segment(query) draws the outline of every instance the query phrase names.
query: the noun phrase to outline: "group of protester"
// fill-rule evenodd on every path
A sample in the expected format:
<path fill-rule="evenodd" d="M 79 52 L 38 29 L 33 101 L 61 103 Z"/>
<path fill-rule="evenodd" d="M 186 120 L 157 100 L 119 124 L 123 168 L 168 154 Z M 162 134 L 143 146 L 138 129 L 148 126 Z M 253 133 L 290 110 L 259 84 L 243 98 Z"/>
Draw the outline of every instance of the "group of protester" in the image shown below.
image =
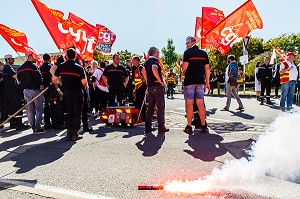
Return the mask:
<path fill-rule="evenodd" d="M 300 89 L 296 89 L 297 84 L 299 87 L 299 79 L 300 81 L 299 73 L 299 69 L 294 62 L 297 55 L 293 52 L 289 52 L 286 56 L 286 59 L 280 58 L 277 63 L 272 66 L 270 63 L 270 57 L 264 57 L 264 63 L 258 62 L 255 69 L 255 89 L 257 97 L 257 100 L 259 100 L 261 105 L 263 105 L 265 100 L 267 105 L 273 105 L 270 99 L 271 97 L 271 93 L 272 83 L 275 87 L 275 94 L 274 98 L 279 98 L 279 89 L 281 89 L 280 103 L 280 107 L 282 111 L 288 110 L 292 110 L 292 105 L 295 98 L 294 95 L 296 90 L 298 93 Z"/>
<path fill-rule="evenodd" d="M 93 131 L 88 122 L 88 115 L 98 116 L 108 106 L 115 107 L 130 104 L 141 110 L 141 120 L 145 122 L 145 134 L 157 130 L 161 134 L 169 131 L 165 125 L 165 84 L 167 84 L 167 97 L 173 97 L 174 87 L 177 83 L 177 78 L 172 69 L 164 78 L 159 58 L 160 52 L 156 47 L 151 47 L 148 52 L 149 58 L 142 65 L 138 56 L 126 61 L 126 68 L 120 64 L 120 57 L 117 53 L 113 55 L 111 64 L 103 62 L 99 65 L 97 61 L 92 61 L 91 65 L 87 62 L 78 60 L 75 49 L 69 48 L 66 52 L 65 56 L 61 56 L 53 63 L 50 55 L 46 53 L 43 57 L 44 63 L 39 69 L 35 64 L 36 58 L 34 54 L 26 54 L 27 61 L 15 71 L 12 67 L 15 58 L 11 55 L 5 55 L 5 64 L 0 63 L 0 81 L 1 115 L 1 123 L 11 116 L 9 128 L 20 130 L 29 127 L 22 123 L 22 112 L 12 115 L 27 102 L 27 117 L 34 134 L 44 133 L 46 129 L 53 128 L 57 130 L 67 129 L 67 141 L 75 141 L 81 139 L 78 133 L 82 125 L 84 132 Z M 243 111 L 244 107 L 237 92 L 238 80 L 243 78 L 243 74 L 236 61 L 234 55 L 228 55 L 228 65 L 224 74 L 210 71 L 209 60 L 207 53 L 199 48 L 194 37 L 190 36 L 186 38 L 187 49 L 182 57 L 177 60 L 184 74 L 183 90 L 186 107 L 187 124 L 183 131 L 189 134 L 193 133 L 192 124 L 196 128 L 200 128 L 202 133 L 208 133 L 204 100 L 205 90 L 214 89 L 218 81 L 224 79 L 227 99 L 226 104 L 222 111 L 229 111 L 233 94 L 239 105 L 237 111 Z M 288 52 L 286 61 L 282 60 L 281 65 L 276 67 L 274 77 L 274 70 L 269 64 L 269 58 L 266 57 L 263 66 L 258 63 L 257 78 L 262 91 L 259 100 L 263 103 L 265 89 L 267 94 L 267 104 L 270 104 L 270 80 L 278 76 L 280 70 L 280 80 L 282 93 L 280 105 L 281 109 L 292 109 L 292 95 L 298 75 L 297 68 L 293 62 L 296 55 Z M 158 129 L 153 128 L 152 121 L 155 110 L 157 110 Z M 147 110 L 144 102 L 147 98 L 148 105 Z M 44 113 L 44 122 L 41 120 Z"/>

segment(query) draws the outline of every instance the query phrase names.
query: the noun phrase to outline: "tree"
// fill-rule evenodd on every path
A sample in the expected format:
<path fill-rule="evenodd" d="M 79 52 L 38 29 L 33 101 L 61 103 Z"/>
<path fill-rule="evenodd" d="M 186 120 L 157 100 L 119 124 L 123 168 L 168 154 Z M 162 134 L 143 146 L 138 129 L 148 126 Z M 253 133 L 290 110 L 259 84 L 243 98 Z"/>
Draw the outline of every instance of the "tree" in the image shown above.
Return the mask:
<path fill-rule="evenodd" d="M 237 61 L 239 62 L 239 57 L 243 55 L 243 43 L 242 41 L 232 46 L 232 48 L 228 51 L 227 55 L 223 56 L 216 50 L 212 50 L 208 52 L 208 57 L 209 55 L 211 69 L 216 69 L 219 71 L 224 71 L 228 64 L 227 61 L 227 56 L 231 54 L 235 55 Z M 248 52 L 248 59 L 250 60 L 254 59 L 257 55 L 259 55 L 265 51 L 263 43 L 263 39 L 259 38 L 250 38 L 247 50 Z"/>
<path fill-rule="evenodd" d="M 94 54 L 94 60 L 98 61 L 99 65 L 102 61 L 103 62 L 107 60 L 111 60 L 112 59 L 112 55 L 105 55 L 102 53 L 98 51 L 95 51 Z"/>
<path fill-rule="evenodd" d="M 130 60 L 132 58 L 133 54 L 126 49 L 127 50 L 117 52 L 116 54 L 118 54 L 120 56 L 121 64 L 125 66 L 126 64 L 126 60 Z"/>
<path fill-rule="evenodd" d="M 163 48 L 162 49 L 163 56 L 162 57 L 163 64 L 165 65 L 166 69 L 173 68 L 176 64 L 178 56 L 176 52 L 175 51 L 175 46 L 173 44 L 173 40 L 169 38 L 167 42 L 167 46 Z"/>

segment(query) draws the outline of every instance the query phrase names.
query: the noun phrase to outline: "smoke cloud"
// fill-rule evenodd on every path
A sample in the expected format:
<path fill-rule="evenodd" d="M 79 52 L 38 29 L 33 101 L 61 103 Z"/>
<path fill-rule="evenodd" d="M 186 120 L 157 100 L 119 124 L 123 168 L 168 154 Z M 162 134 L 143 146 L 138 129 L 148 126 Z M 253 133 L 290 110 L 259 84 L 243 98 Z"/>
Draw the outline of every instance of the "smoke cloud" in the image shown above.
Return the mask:
<path fill-rule="evenodd" d="M 226 162 L 221 169 L 214 169 L 212 175 L 208 177 L 208 180 L 215 183 L 241 182 L 247 180 L 253 180 L 266 175 L 276 177 L 284 180 L 295 181 L 300 177 L 300 126 L 300 113 L 296 113 L 292 114 L 285 114 L 278 116 L 271 125 L 272 126 L 265 131 L 267 132 L 258 138 L 257 142 L 253 144 L 249 152 L 250 158 L 250 162 L 245 158 Z"/>

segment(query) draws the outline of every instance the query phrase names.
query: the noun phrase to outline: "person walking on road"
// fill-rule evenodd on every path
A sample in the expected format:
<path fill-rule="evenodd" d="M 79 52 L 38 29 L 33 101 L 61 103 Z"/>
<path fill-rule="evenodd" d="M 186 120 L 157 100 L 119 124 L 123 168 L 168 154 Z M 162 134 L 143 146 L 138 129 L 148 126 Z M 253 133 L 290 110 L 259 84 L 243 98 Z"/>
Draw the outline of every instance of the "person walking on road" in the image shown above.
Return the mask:
<path fill-rule="evenodd" d="M 232 95 L 234 96 L 237 101 L 239 105 L 239 106 L 236 110 L 242 111 L 243 109 L 244 111 L 244 107 L 240 98 L 236 91 L 237 82 L 238 74 L 238 64 L 235 60 L 235 56 L 233 55 L 229 55 L 227 59 L 227 60 L 229 64 L 226 70 L 225 76 L 226 88 L 226 93 L 227 99 L 225 107 L 220 111 L 229 111 L 230 106 L 231 102 Z"/>
<path fill-rule="evenodd" d="M 287 53 L 287 58 L 285 62 L 284 60 L 280 66 L 280 76 L 281 90 L 281 94 L 280 107 L 282 111 L 286 111 L 284 110 L 290 111 L 292 108 L 292 106 L 294 95 L 295 90 L 296 82 L 298 78 L 298 71 L 296 66 L 294 62 L 296 55 L 294 52 L 291 52 Z"/>
<path fill-rule="evenodd" d="M 187 123 L 188 123 L 184 130 L 185 133 L 189 134 L 193 134 L 192 124 L 193 110 L 193 106 L 195 100 L 196 102 L 199 112 L 200 120 L 200 126 L 202 133 L 208 133 L 209 131 L 207 126 L 206 117 L 206 112 L 204 104 L 204 90 L 207 89 L 209 90 L 210 86 L 209 82 L 210 74 L 209 59 L 207 53 L 199 48 L 196 44 L 196 40 L 193 36 L 186 37 L 186 43 L 187 49 L 184 53 L 183 57 L 183 61 L 181 64 L 181 68 L 186 71 L 185 75 L 184 88 L 184 97 L 186 105 Z"/>
<path fill-rule="evenodd" d="M 151 47 L 148 52 L 149 56 L 149 57 L 144 64 L 145 69 L 146 71 L 146 75 L 148 90 L 148 109 L 146 114 L 145 129 L 145 133 L 149 133 L 155 130 L 152 126 L 152 122 L 155 106 L 157 106 L 157 115 L 158 129 L 158 133 L 164 133 L 169 131 L 170 130 L 165 127 L 165 108 L 164 87 L 164 83 L 162 75 L 162 69 L 158 59 L 160 54 L 159 50 L 155 47 Z"/>

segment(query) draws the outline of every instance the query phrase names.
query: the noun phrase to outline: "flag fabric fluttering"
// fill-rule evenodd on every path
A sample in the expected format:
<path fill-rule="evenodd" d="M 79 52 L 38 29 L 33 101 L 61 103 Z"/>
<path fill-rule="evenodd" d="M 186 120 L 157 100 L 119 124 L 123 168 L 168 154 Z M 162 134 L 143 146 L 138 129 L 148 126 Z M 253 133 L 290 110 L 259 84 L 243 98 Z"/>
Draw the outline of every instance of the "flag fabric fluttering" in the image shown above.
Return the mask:
<path fill-rule="evenodd" d="M 202 24 L 202 18 L 200 17 L 196 17 L 195 32 L 194 37 L 196 38 L 196 42 L 199 44 L 201 44 L 201 40 Z"/>
<path fill-rule="evenodd" d="M 234 44 L 240 42 L 244 38 L 252 31 L 255 29 L 263 29 L 263 22 L 261 18 L 252 1 L 249 0 L 241 6 L 219 23 L 213 28 L 206 33 L 205 38 L 206 39 L 213 44 L 216 49 L 224 56 L 230 49 Z"/>
<path fill-rule="evenodd" d="M 273 49 L 272 54 L 270 60 L 270 64 L 274 64 L 274 60 L 276 59 L 276 53 L 275 49 Z"/>
<path fill-rule="evenodd" d="M 50 8 L 46 5 L 38 0 L 32 0 L 32 2 L 50 34 L 56 45 L 60 51 L 65 51 L 67 48 L 72 47 L 77 47 L 76 44 L 80 43 L 80 40 L 82 40 L 82 28 L 80 25 L 76 24 L 71 21 L 67 19 L 64 19 L 64 13 L 58 10 L 57 10 Z M 79 49 L 80 52 L 82 52 L 82 49 Z"/>
<path fill-rule="evenodd" d="M 76 47 L 80 46 L 81 52 L 79 52 L 80 55 L 83 60 L 93 60 L 93 54 L 96 48 L 96 45 L 98 40 L 99 30 L 94 26 L 87 22 L 81 18 L 72 13 L 69 13 L 68 19 L 72 22 L 76 24 L 81 24 L 79 25 L 83 28 L 82 35 L 82 39 L 78 40 L 78 43 L 76 39 L 75 41 L 76 43 Z"/>
<path fill-rule="evenodd" d="M 215 49 L 214 45 L 208 40 L 205 38 L 205 34 L 210 30 L 216 26 L 216 24 L 217 24 L 225 18 L 223 11 L 220 10 L 213 7 L 202 7 L 202 19 L 201 38 L 201 48 L 204 49 Z"/>
<path fill-rule="evenodd" d="M 96 26 L 99 31 L 99 36 L 98 41 L 96 46 L 96 50 L 99 51 L 104 54 L 110 54 L 112 49 L 112 47 L 116 39 L 116 35 L 109 29 L 105 26 L 100 24 L 96 24 Z"/>
<path fill-rule="evenodd" d="M 24 33 L 6 26 L 2 24 L 0 24 L 0 33 L 2 36 L 15 51 L 18 52 L 26 54 L 32 54 L 37 60 L 37 65 L 40 66 L 42 58 L 37 54 L 33 48 L 28 45 L 27 37 Z"/>

